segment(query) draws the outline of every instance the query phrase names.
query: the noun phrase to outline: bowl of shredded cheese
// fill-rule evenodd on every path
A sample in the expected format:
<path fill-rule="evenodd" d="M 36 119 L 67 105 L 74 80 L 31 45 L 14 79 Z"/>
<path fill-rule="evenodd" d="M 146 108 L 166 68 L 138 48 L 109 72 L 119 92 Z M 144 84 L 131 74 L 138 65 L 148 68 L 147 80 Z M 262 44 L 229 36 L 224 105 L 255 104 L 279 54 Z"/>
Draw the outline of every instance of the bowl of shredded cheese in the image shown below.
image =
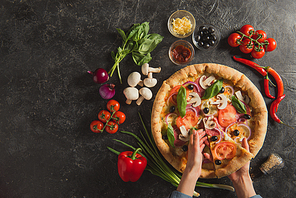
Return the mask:
<path fill-rule="evenodd" d="M 169 30 L 172 35 L 178 38 L 185 38 L 189 36 L 193 33 L 195 29 L 196 23 L 194 16 L 189 12 L 185 10 L 177 10 L 169 17 L 167 25 Z"/>

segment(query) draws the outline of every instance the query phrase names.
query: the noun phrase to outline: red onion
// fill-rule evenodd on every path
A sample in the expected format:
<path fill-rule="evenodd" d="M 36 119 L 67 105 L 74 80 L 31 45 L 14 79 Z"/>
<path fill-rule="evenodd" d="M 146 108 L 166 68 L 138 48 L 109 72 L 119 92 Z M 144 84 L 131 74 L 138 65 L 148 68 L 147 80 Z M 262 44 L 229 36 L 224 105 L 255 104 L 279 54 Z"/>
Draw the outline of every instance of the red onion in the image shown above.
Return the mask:
<path fill-rule="evenodd" d="M 167 115 L 165 119 L 167 125 L 170 123 L 168 121 L 170 120 L 168 120 L 170 116 L 176 116 L 177 118 L 177 114 L 175 113 L 171 113 L 167 114 Z"/>
<path fill-rule="evenodd" d="M 190 81 L 188 81 L 183 84 L 184 85 L 190 84 L 194 85 L 195 89 L 195 92 L 199 93 L 200 91 L 199 85 L 197 83 Z"/>
<path fill-rule="evenodd" d="M 102 69 L 103 68 L 99 68 L 93 72 L 92 71 L 88 71 L 88 74 L 89 72 L 92 76 L 93 74 L 93 81 L 96 83 L 101 84 L 106 82 L 107 80 L 108 82 L 109 76 L 106 70 Z"/>
<path fill-rule="evenodd" d="M 115 94 L 115 88 L 114 90 L 115 85 L 113 84 L 106 84 L 102 85 L 99 89 L 99 92 L 102 98 L 105 99 L 111 99 Z"/>

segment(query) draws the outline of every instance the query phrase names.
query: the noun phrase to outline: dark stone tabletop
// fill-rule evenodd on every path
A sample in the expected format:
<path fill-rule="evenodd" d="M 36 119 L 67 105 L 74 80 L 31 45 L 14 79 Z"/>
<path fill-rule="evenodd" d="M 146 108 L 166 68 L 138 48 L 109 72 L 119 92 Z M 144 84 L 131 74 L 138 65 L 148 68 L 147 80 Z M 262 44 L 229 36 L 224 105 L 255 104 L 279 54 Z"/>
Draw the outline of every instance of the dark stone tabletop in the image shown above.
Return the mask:
<path fill-rule="evenodd" d="M 119 139 L 137 147 L 135 139 L 119 132 L 112 134 L 105 133 L 98 134 L 92 133 L 89 128 L 90 122 L 96 119 L 99 111 L 106 108 L 107 100 L 102 99 L 98 92 L 100 85 L 94 83 L 87 71 L 99 68 L 110 70 L 114 63 L 110 54 L 120 46 L 122 41 L 115 28 L 120 28 L 126 31 L 134 23 L 150 22 L 150 33 L 157 33 L 165 37 L 151 54 L 153 59 L 149 64 L 154 67 L 162 67 L 161 73 L 153 75 L 159 80 L 157 86 L 152 88 L 153 96 L 152 100 L 143 102 L 141 106 L 137 106 L 134 101 L 131 105 L 125 105 L 125 98 L 122 92 L 127 85 L 126 79 L 129 73 L 140 70 L 129 55 L 119 64 L 124 84 L 120 84 L 116 72 L 108 82 L 116 84 L 116 93 L 114 98 L 122 104 L 121 109 L 127 116 L 126 122 L 120 126 L 120 130 L 130 131 L 138 134 L 143 128 L 138 115 L 138 111 L 149 129 L 150 125 L 150 113 L 156 93 L 164 80 L 182 67 L 174 65 L 169 59 L 168 50 L 171 44 L 178 39 L 170 34 L 167 27 L 167 19 L 175 10 L 184 9 L 189 11 L 194 15 L 197 24 L 210 23 L 216 26 L 221 31 L 221 41 L 216 49 L 209 51 L 201 51 L 195 48 L 196 55 L 191 63 L 218 63 L 227 65 L 240 71 L 250 78 L 262 93 L 268 108 L 273 100 L 266 97 L 263 90 L 263 77 L 253 69 L 236 62 L 231 57 L 235 55 L 250 58 L 227 44 L 227 37 L 245 24 L 251 24 L 256 29 L 266 30 L 267 36 L 276 39 L 278 45 L 276 50 L 268 53 L 261 59 L 253 61 L 261 65 L 273 67 L 281 76 L 284 82 L 286 98 L 281 103 L 277 114 L 283 122 L 295 127 L 296 123 L 295 115 L 296 81 L 295 71 L 296 65 L 296 44 L 295 40 L 296 2 L 292 0 L 278 1 L 274 0 L 250 1 L 237 0 L 179 1 L 166 0 L 162 1 L 110 0 L 95 1 L 73 0 L 0 0 L 0 117 L 0 197 L 6 198 L 59 197 L 80 198 L 103 197 L 166 197 L 176 187 L 145 170 L 142 176 L 136 183 L 126 183 L 121 180 L 117 172 L 117 156 L 108 150 L 107 146 L 123 152 L 128 148 L 112 139 Z M 295 130 L 284 125 L 276 123 L 269 116 L 267 134 L 263 147 L 258 154 L 251 162 L 251 171 L 256 192 L 263 197 L 296 197 L 296 139 Z M 285 161 L 284 169 L 274 171 L 268 175 L 258 174 L 259 167 L 272 152 L 278 153 Z M 195 188 L 204 197 L 236 197 L 235 193 L 224 190 L 205 188 Z M 232 185 L 228 177 L 219 179 L 199 180 L 205 182 Z M 271 88 L 271 93 L 275 95 L 275 89 Z M 190 36 L 186 40 L 192 43 Z"/>

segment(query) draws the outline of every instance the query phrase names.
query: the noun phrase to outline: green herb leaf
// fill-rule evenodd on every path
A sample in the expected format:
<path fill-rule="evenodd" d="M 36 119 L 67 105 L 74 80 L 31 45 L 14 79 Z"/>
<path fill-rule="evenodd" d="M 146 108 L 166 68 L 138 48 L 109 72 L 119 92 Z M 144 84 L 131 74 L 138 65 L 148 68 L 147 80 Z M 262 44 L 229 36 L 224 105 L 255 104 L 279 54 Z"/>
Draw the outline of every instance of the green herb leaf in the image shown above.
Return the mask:
<path fill-rule="evenodd" d="M 127 40 L 125 39 L 127 39 L 124 31 L 118 28 L 116 28 L 118 32 L 121 36 L 124 42 Z"/>
<path fill-rule="evenodd" d="M 217 95 L 220 91 L 223 85 L 223 80 L 221 79 L 219 80 L 218 80 L 214 83 L 208 88 L 206 89 L 204 94 L 202 98 L 203 99 L 209 99 Z"/>
<path fill-rule="evenodd" d="M 247 113 L 246 108 L 243 102 L 242 102 L 233 95 L 231 99 L 232 104 L 238 112 L 239 113 L 245 114 Z"/>
<path fill-rule="evenodd" d="M 149 63 L 147 62 L 151 61 L 152 58 L 150 53 L 149 53 L 146 55 L 134 52 L 132 53 L 132 57 L 135 63 L 140 66 L 144 64 L 145 63 Z"/>
<path fill-rule="evenodd" d="M 176 147 L 174 145 L 174 142 L 175 140 L 173 127 L 170 125 L 172 124 L 168 124 L 167 135 L 169 142 L 172 147 Z"/>
<path fill-rule="evenodd" d="M 158 34 L 151 34 L 149 35 L 148 36 L 144 38 L 146 39 L 141 39 L 141 44 L 139 43 L 140 44 L 139 49 L 138 49 L 140 53 L 145 54 L 150 52 L 154 50 L 158 44 L 162 41 L 163 37 Z"/>
<path fill-rule="evenodd" d="M 182 118 L 183 117 L 184 117 L 186 113 L 187 100 L 186 99 L 186 89 L 182 86 L 181 86 L 178 92 L 177 97 L 177 107 L 179 112 Z"/>

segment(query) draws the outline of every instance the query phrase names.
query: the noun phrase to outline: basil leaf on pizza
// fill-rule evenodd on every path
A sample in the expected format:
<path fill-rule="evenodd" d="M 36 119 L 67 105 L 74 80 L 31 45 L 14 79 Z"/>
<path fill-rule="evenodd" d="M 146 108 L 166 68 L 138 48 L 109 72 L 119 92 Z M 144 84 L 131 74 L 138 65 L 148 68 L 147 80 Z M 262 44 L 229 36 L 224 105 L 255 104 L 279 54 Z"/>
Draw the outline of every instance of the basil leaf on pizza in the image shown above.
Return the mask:
<path fill-rule="evenodd" d="M 174 132 L 173 128 L 171 124 L 168 124 L 167 133 L 167 135 L 169 142 L 172 147 L 176 147 L 174 145 L 175 137 L 174 136 Z"/>
<path fill-rule="evenodd" d="M 193 129 L 207 138 L 209 143 L 203 148 L 203 155 L 209 157 L 203 161 L 202 165 L 201 178 L 218 178 L 227 176 L 240 168 L 258 153 L 264 142 L 267 126 L 267 107 L 261 94 L 254 84 L 242 73 L 232 68 L 223 65 L 210 63 L 204 63 L 187 66 L 174 73 L 171 77 L 164 81 L 155 98 L 152 110 L 151 121 L 151 129 L 153 137 L 158 148 L 166 160 L 177 170 L 182 173 L 186 167 L 188 155 L 189 131 Z M 242 147 L 242 142 L 247 140 L 250 150 L 248 151 Z M 236 93 L 241 93 L 239 98 Z M 167 133 L 167 138 L 162 135 Z"/>
<path fill-rule="evenodd" d="M 182 118 L 183 117 L 184 117 L 186 113 L 187 100 L 186 99 L 186 89 L 182 86 L 181 86 L 178 92 L 177 97 L 177 107 L 179 112 Z"/>
<path fill-rule="evenodd" d="M 202 98 L 203 99 L 209 99 L 215 96 L 219 93 L 222 88 L 223 84 L 223 80 L 221 79 L 219 79 L 208 88 L 206 89 L 204 94 Z"/>
<path fill-rule="evenodd" d="M 233 95 L 231 99 L 232 104 L 238 112 L 242 114 L 246 114 L 247 113 L 246 108 L 243 102 L 242 102 Z"/>

